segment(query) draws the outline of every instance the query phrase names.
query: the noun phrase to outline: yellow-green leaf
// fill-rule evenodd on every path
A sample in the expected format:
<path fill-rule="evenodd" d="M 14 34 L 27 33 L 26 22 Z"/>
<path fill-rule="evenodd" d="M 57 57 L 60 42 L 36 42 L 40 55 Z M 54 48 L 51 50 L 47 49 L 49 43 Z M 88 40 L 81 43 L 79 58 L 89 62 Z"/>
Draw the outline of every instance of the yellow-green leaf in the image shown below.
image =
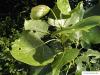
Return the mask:
<path fill-rule="evenodd" d="M 39 39 L 32 34 L 27 32 L 25 32 L 21 35 L 23 36 L 18 39 L 14 41 L 16 42 L 13 42 L 11 54 L 16 60 L 20 61 L 33 66 L 42 66 L 46 65 L 50 63 L 54 60 L 53 57 L 53 52 L 49 47 L 45 45 L 41 39 Z"/>
<path fill-rule="evenodd" d="M 40 5 L 36 6 L 31 9 L 31 13 L 30 14 L 31 19 L 39 19 L 47 14 L 50 10 L 50 8 L 48 6 L 44 5 Z"/>
<path fill-rule="evenodd" d="M 62 14 L 67 15 L 68 15 L 71 10 L 70 5 L 68 0 L 57 0 L 57 5 Z"/>
<path fill-rule="evenodd" d="M 59 75 L 60 71 L 60 70 L 65 64 L 69 63 L 77 57 L 79 53 L 79 50 L 77 49 L 64 49 L 66 50 L 57 56 L 56 57 L 54 62 L 53 63 L 53 68 L 52 75 Z"/>

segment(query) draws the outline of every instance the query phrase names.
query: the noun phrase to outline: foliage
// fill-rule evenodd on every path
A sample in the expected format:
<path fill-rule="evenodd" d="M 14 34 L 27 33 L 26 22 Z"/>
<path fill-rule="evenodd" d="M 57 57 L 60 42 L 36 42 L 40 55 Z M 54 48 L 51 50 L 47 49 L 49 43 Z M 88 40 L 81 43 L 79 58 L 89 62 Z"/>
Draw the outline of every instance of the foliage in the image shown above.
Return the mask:
<path fill-rule="evenodd" d="M 57 5 L 62 14 L 68 15 L 71 10 L 70 6 L 69 5 L 69 1 L 67 0 L 62 0 L 64 1 L 60 0 L 57 0 Z M 66 10 L 66 11 L 65 12 L 65 10 Z"/>
<path fill-rule="evenodd" d="M 42 17 L 49 12 L 50 8 L 47 6 L 43 5 L 39 5 L 35 7 L 33 8 L 32 8 L 30 16 L 32 19 L 38 19 Z"/>
<path fill-rule="evenodd" d="M 14 10 L 17 15 L 12 15 L 12 17 L 7 17 L 5 21 L 0 22 L 0 50 L 1 48 L 0 55 L 0 75 L 51 75 L 81 75 L 81 72 L 86 70 L 91 71 L 96 71 L 100 70 L 100 56 L 99 47 L 97 50 L 93 49 L 92 48 L 92 44 L 99 44 L 100 42 L 100 33 L 99 35 L 100 29 L 100 21 L 99 23 L 100 18 L 99 14 L 97 14 L 99 6 L 98 5 L 88 11 L 85 11 L 83 7 L 83 2 L 79 2 L 77 6 L 73 9 L 71 9 L 75 6 L 70 6 L 71 4 L 70 2 L 75 0 L 57 0 L 55 6 L 53 5 L 54 3 L 50 1 L 52 6 L 48 4 L 44 5 L 36 5 L 38 4 L 42 4 L 37 2 L 39 2 L 39 0 L 29 0 L 31 1 L 25 0 L 27 1 L 22 0 L 21 2 L 24 7 L 20 7 L 20 4 L 15 3 L 15 5 L 19 11 L 18 12 L 15 8 Z M 31 5 L 34 6 L 33 1 L 36 6 L 31 9 L 31 14 L 30 11 Z M 49 2 L 49 0 L 41 0 L 41 2 Z M 30 17 L 24 20 L 25 19 L 30 13 Z M 18 9 L 18 7 L 23 10 L 22 11 Z M 19 1 L 15 0 L 13 0 L 17 2 Z M 23 25 L 23 21 L 24 23 L 24 28 Z M 50 6 L 46 6 L 46 5 L 48 5 Z M 52 7 L 54 8 L 50 8 L 50 7 Z M 44 4 L 46 3 L 41 3 Z"/>
<path fill-rule="evenodd" d="M 76 67 L 76 70 L 74 71 L 72 71 L 72 73 L 74 72 L 75 75 L 80 75 L 82 71 L 88 70 L 92 70 L 92 68 L 93 68 L 91 64 L 96 64 L 96 63 L 100 58 L 100 53 L 97 51 L 92 50 L 90 46 L 87 45 L 91 45 L 91 43 L 95 44 L 96 43 L 100 43 L 99 34 L 98 35 L 99 29 L 96 32 L 95 28 L 100 27 L 100 16 L 91 16 L 87 18 L 83 19 L 84 13 L 85 12 L 83 8 L 83 2 L 80 2 L 75 9 L 71 10 L 70 7 L 69 2 L 64 0 L 57 0 L 57 11 L 59 8 L 60 14 L 60 18 L 55 14 L 58 12 L 53 12 L 52 8 L 44 9 L 45 10 L 39 9 L 43 7 L 43 5 L 41 5 L 31 8 L 35 10 L 33 11 L 31 11 L 31 20 L 25 20 L 24 25 L 24 30 L 19 38 L 12 42 L 12 50 L 10 51 L 12 56 L 17 60 L 30 65 L 33 66 L 42 66 L 40 67 L 35 67 L 35 71 L 37 72 L 30 72 L 33 74 L 39 75 L 43 75 L 43 71 L 45 74 L 45 75 L 61 75 L 65 73 L 65 74 L 72 75 L 70 72 L 71 69 Z M 48 17 L 48 19 L 46 20 L 42 18 L 45 15 L 49 12 L 49 10 L 47 9 L 50 9 L 50 12 L 51 12 L 54 17 L 55 18 Z M 56 29 L 56 31 L 51 32 L 47 29 L 51 26 L 54 26 Z M 57 42 L 56 45 L 60 44 L 61 47 L 60 48 L 56 47 L 57 48 L 52 47 L 55 45 L 50 45 L 50 43 L 52 44 L 53 42 Z M 46 36 L 47 36 L 50 35 L 51 39 L 47 39 L 46 42 L 42 40 Z M 48 71 L 45 73 L 44 68 L 46 67 L 51 68 L 49 72 Z M 88 51 L 83 51 L 84 48 L 88 49 L 86 50 Z M 55 51 L 58 49 L 60 51 Z M 96 69 L 94 70 L 98 70 L 100 69 Z M 75 47 L 71 46 L 74 45 Z M 67 10 L 64 9 L 67 8 Z M 91 37 L 94 36 L 96 37 Z M 98 39 L 93 39 L 96 38 Z M 43 12 L 44 14 L 42 14 Z M 43 11 L 40 11 L 41 10 Z M 82 51 L 84 52 L 81 52 Z M 48 66 L 49 65 L 51 66 Z"/>

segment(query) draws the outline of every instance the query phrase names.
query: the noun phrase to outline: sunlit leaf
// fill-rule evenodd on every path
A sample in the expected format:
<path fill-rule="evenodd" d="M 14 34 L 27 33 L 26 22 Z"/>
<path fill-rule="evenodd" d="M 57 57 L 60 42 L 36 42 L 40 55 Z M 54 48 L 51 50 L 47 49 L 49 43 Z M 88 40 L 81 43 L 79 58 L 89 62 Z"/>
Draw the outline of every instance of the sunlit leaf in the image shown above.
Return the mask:
<path fill-rule="evenodd" d="M 67 15 L 68 15 L 71 10 L 70 5 L 68 0 L 57 0 L 57 5 L 62 14 Z"/>
<path fill-rule="evenodd" d="M 58 28 L 63 27 L 65 27 L 63 28 L 70 26 L 68 25 L 73 25 L 80 21 L 81 20 L 82 20 L 84 12 L 83 6 L 83 2 L 80 2 L 75 9 L 71 11 L 71 16 L 67 18 L 67 17 L 63 19 L 58 19 L 56 20 L 57 19 L 48 18 L 48 23 L 51 25 L 58 27 Z M 63 16 L 61 17 L 63 18 Z M 60 17 L 60 14 L 59 15 Z M 76 18 L 77 18 L 77 19 L 76 20 Z"/>
<path fill-rule="evenodd" d="M 48 6 L 44 5 L 40 5 L 36 6 L 31 9 L 31 13 L 30 14 L 31 19 L 39 19 L 47 14 L 50 10 L 50 8 Z"/>
<path fill-rule="evenodd" d="M 74 24 L 75 24 L 84 18 L 83 17 L 85 11 L 83 7 L 83 2 L 81 2 L 79 3 L 78 4 L 76 8 L 72 10 L 70 20 L 69 25 Z"/>
<path fill-rule="evenodd" d="M 50 63 L 54 60 L 53 57 L 53 51 L 47 46 L 42 42 L 44 41 L 42 41 L 36 37 L 32 34 L 27 32 L 25 32 L 21 35 L 23 36 L 18 39 L 14 41 L 16 42 L 13 42 L 11 54 L 16 60 L 20 61 L 33 66 L 42 66 L 46 65 Z"/>
<path fill-rule="evenodd" d="M 45 21 L 39 20 L 25 20 L 24 26 L 25 30 L 29 30 L 33 31 L 36 36 L 40 38 L 44 36 L 42 35 L 44 35 L 48 33 L 48 25 Z"/>
<path fill-rule="evenodd" d="M 92 28 L 96 26 L 100 26 L 100 16 L 91 16 L 93 17 L 89 17 L 85 19 L 84 19 L 81 21 L 77 23 L 73 26 L 72 26 L 65 28 L 64 28 L 61 30 L 54 32 L 54 34 L 62 33 L 66 34 L 67 33 L 72 33 L 78 31 L 83 31 L 81 30 L 86 31 L 87 31 Z"/>

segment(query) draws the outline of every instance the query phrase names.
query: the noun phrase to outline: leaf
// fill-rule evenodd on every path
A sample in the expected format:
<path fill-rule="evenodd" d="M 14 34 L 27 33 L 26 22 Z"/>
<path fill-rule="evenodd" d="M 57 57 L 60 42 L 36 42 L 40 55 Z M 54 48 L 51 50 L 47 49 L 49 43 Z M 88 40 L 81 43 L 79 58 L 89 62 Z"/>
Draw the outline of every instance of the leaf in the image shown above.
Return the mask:
<path fill-rule="evenodd" d="M 83 30 L 82 34 L 81 41 L 87 43 L 88 44 L 92 44 L 90 43 L 95 44 L 96 44 L 100 43 L 100 26 L 99 26 L 92 28 L 88 31 L 90 32 L 84 32 Z"/>
<path fill-rule="evenodd" d="M 62 14 L 67 15 L 68 15 L 71 10 L 70 5 L 68 0 L 57 0 L 57 5 Z"/>
<path fill-rule="evenodd" d="M 56 57 L 54 62 L 53 63 L 53 70 L 52 75 L 59 75 L 60 71 L 61 68 L 66 64 L 70 62 L 75 59 L 78 55 L 79 54 L 79 50 L 77 49 L 64 49 L 66 50 L 57 56 Z"/>
<path fill-rule="evenodd" d="M 83 2 L 79 2 L 76 8 L 71 11 L 71 15 L 69 25 L 78 23 L 80 21 L 84 18 L 83 17 L 85 11 L 83 7 Z"/>
<path fill-rule="evenodd" d="M 67 27 L 72 24 L 75 24 L 81 20 L 82 20 L 84 12 L 83 5 L 83 3 L 81 1 L 73 11 L 72 9 L 71 16 L 72 17 L 67 18 L 66 16 L 66 19 L 59 19 L 55 20 L 57 19 L 48 18 L 48 23 L 51 25 L 58 27 L 58 28 L 62 27 L 66 28 L 64 27 Z M 59 15 L 60 15 L 60 14 L 59 13 Z M 62 15 L 62 17 L 63 17 L 63 16 Z M 77 18 L 77 19 L 76 20 L 76 18 Z"/>
<path fill-rule="evenodd" d="M 25 20 L 24 26 L 25 30 L 29 30 L 33 31 L 36 36 L 40 38 L 44 36 L 44 35 L 48 33 L 48 25 L 45 21 L 39 20 Z"/>
<path fill-rule="evenodd" d="M 90 61 L 90 56 L 95 56 L 95 60 L 96 59 L 100 58 L 100 53 L 98 51 L 94 51 L 90 49 L 88 51 L 84 53 L 75 60 L 76 64 L 77 64 L 77 68 L 76 73 L 75 75 L 81 75 L 82 70 L 83 71 L 86 71 L 86 65 L 83 64 L 83 62 L 84 62 L 89 65 Z M 91 58 L 91 60 L 92 60 L 92 59 Z"/>
<path fill-rule="evenodd" d="M 13 42 L 11 54 L 16 60 L 20 61 L 33 66 L 42 66 L 46 65 L 50 63 L 55 59 L 53 59 L 53 55 L 54 55 L 52 50 L 47 46 L 43 43 L 43 41 L 34 36 L 35 35 L 29 32 L 25 32 L 21 35 L 23 36 L 18 39 L 14 41 L 16 42 Z"/>
<path fill-rule="evenodd" d="M 72 24 L 75 24 L 81 20 L 82 20 L 84 12 L 83 5 L 83 3 L 81 1 L 73 11 L 72 9 L 71 16 L 71 17 L 64 19 L 57 19 L 57 20 L 50 18 L 48 18 L 48 22 L 49 24 L 57 27 L 60 28 L 61 27 L 65 27 L 63 28 L 67 27 Z M 77 18 L 77 19 L 76 20 L 76 18 Z"/>
<path fill-rule="evenodd" d="M 67 33 L 71 33 L 79 31 L 83 31 L 81 30 L 86 31 L 87 31 L 92 28 L 96 26 L 100 26 L 100 16 L 91 16 L 93 17 L 89 17 L 85 19 L 84 19 L 81 21 L 77 23 L 73 26 L 72 26 L 65 28 L 61 29 L 63 30 L 59 30 L 53 33 L 53 35 L 60 33 L 66 34 Z"/>
<path fill-rule="evenodd" d="M 85 54 L 86 55 L 89 57 L 91 56 L 95 56 L 96 60 L 98 58 L 100 58 L 100 52 L 89 49 L 88 50 Z"/>
<path fill-rule="evenodd" d="M 89 62 L 89 58 L 85 55 L 81 55 L 83 56 L 78 57 L 75 61 L 77 65 L 77 69 L 76 70 L 75 75 L 81 75 L 82 71 L 85 71 L 86 69 L 86 65 L 83 65 L 83 62 L 87 62 L 88 63 Z"/>
<path fill-rule="evenodd" d="M 48 6 L 44 5 L 40 5 L 36 6 L 31 9 L 31 13 L 30 14 L 31 19 L 39 19 L 47 14 L 50 10 L 50 8 Z"/>

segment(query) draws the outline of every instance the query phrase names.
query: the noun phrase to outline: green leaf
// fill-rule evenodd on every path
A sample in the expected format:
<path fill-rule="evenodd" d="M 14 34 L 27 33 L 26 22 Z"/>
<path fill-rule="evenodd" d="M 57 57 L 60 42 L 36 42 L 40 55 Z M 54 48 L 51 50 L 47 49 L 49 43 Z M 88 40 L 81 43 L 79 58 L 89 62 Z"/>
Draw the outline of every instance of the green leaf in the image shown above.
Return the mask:
<path fill-rule="evenodd" d="M 44 5 L 40 5 L 36 6 L 31 9 L 31 13 L 30 14 L 31 19 L 39 19 L 47 14 L 50 10 L 50 8 L 48 6 Z"/>
<path fill-rule="evenodd" d="M 100 43 L 100 26 L 99 26 L 92 28 L 88 31 L 90 32 L 84 32 L 83 30 L 82 35 L 81 39 L 83 43 L 84 42 L 88 44 L 92 44 L 90 43 L 95 44 L 96 44 Z"/>
<path fill-rule="evenodd" d="M 45 21 L 39 20 L 25 20 L 24 27 L 25 30 L 29 30 L 33 31 L 36 36 L 40 38 L 44 36 L 43 35 L 47 34 L 48 32 L 48 26 L 49 26 Z"/>
<path fill-rule="evenodd" d="M 66 19 L 58 19 L 56 20 L 57 19 L 48 18 L 48 23 L 51 25 L 58 27 L 58 28 L 62 27 L 66 28 L 64 27 L 67 27 L 72 24 L 73 25 L 80 21 L 81 20 L 82 20 L 84 12 L 83 3 L 84 2 L 80 2 L 74 10 L 72 10 L 71 15 L 70 17 L 66 16 Z M 63 18 L 63 16 L 61 17 Z M 57 14 L 58 14 L 58 13 L 57 12 Z M 60 17 L 60 14 L 59 15 Z M 77 19 L 76 20 L 76 18 L 77 18 Z"/>
<path fill-rule="evenodd" d="M 89 57 L 91 56 L 95 56 L 96 60 L 98 58 L 100 58 L 100 52 L 89 49 L 88 50 L 85 54 L 86 55 Z"/>
<path fill-rule="evenodd" d="M 66 50 L 57 56 L 56 57 L 54 62 L 53 63 L 53 70 L 52 75 L 59 75 L 60 71 L 60 70 L 65 64 L 69 63 L 77 57 L 79 53 L 79 50 L 77 49 L 64 49 Z"/>
<path fill-rule="evenodd" d="M 90 48 L 88 51 L 84 53 L 75 60 L 76 64 L 77 64 L 77 68 L 76 73 L 75 75 L 81 75 L 82 70 L 83 71 L 86 71 L 86 65 L 83 64 L 84 61 L 88 66 L 90 62 L 90 56 L 96 57 L 94 58 L 96 59 L 100 58 L 100 52 L 91 50 Z M 92 60 L 92 59 L 91 58 L 91 60 Z"/>
<path fill-rule="evenodd" d="M 79 31 L 83 31 L 81 30 L 86 31 L 87 31 L 92 28 L 96 26 L 100 26 L 100 16 L 91 16 L 93 17 L 89 17 L 85 19 L 84 19 L 81 21 L 77 23 L 73 26 L 72 26 L 65 28 L 64 28 L 61 30 L 54 32 L 53 35 L 60 33 L 66 34 L 67 33 L 73 33 Z"/>
<path fill-rule="evenodd" d="M 16 42 L 13 42 L 11 54 L 16 60 L 20 61 L 33 66 L 42 66 L 46 65 L 50 63 L 55 59 L 53 59 L 53 55 L 54 55 L 52 50 L 47 46 L 43 43 L 43 41 L 34 36 L 34 34 L 27 32 L 25 32 L 21 35 L 23 36 L 18 39 L 14 41 Z"/>
<path fill-rule="evenodd" d="M 62 14 L 67 15 L 68 15 L 71 10 L 70 5 L 68 0 L 57 0 L 57 5 Z"/>
<path fill-rule="evenodd" d="M 86 65 L 83 65 L 82 61 L 83 62 L 87 62 L 88 64 L 89 60 L 89 57 L 88 59 L 87 55 L 83 54 L 82 56 L 78 57 L 75 61 L 77 65 L 77 69 L 76 70 L 75 75 L 81 75 L 82 71 L 86 71 Z"/>
<path fill-rule="evenodd" d="M 71 15 L 69 25 L 78 23 L 79 21 L 83 19 L 83 16 L 85 11 L 83 7 L 83 2 L 79 2 L 76 8 L 71 11 Z"/>

